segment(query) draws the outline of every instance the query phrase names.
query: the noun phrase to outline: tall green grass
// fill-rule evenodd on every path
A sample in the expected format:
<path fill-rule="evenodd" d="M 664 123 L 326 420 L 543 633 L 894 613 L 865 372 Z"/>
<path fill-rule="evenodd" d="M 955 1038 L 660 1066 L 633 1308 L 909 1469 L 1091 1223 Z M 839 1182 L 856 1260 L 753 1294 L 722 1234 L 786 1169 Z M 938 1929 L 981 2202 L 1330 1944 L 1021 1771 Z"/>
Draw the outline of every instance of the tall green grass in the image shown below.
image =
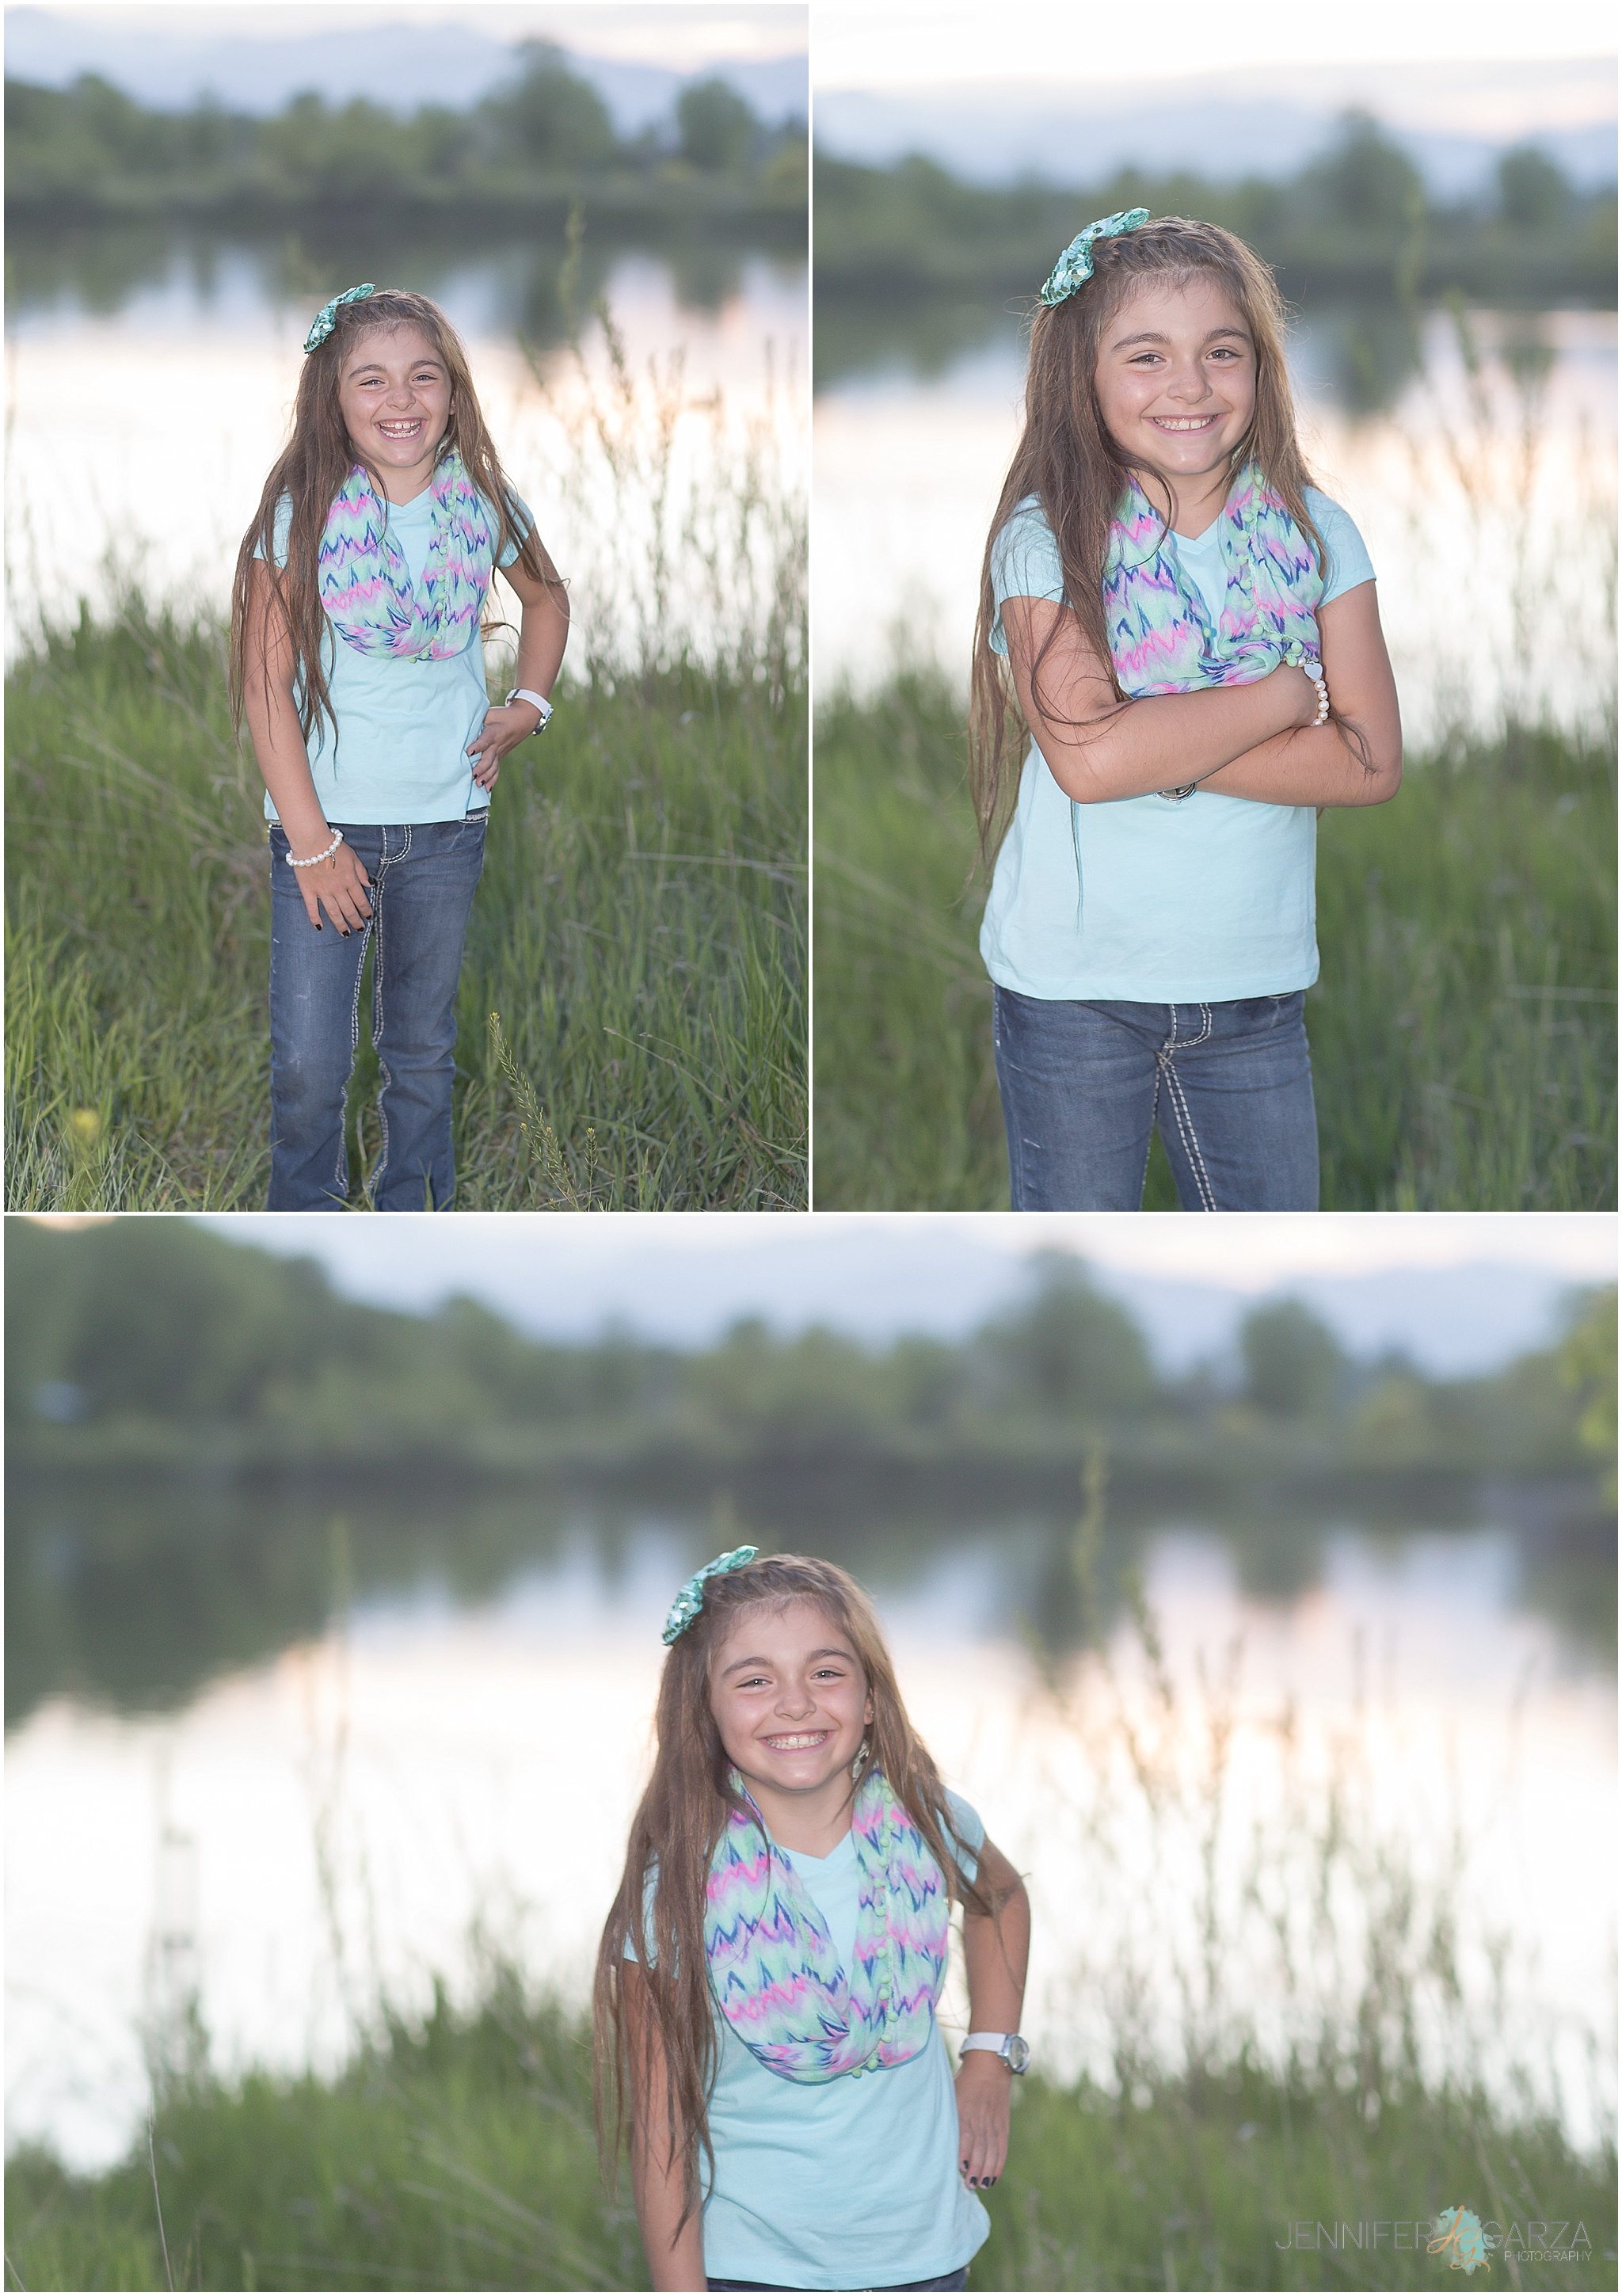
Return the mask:
<path fill-rule="evenodd" d="M 485 875 L 474 901 L 458 1010 L 455 1142 L 460 1208 L 784 1208 L 803 1201 L 803 923 L 806 703 L 803 683 L 676 667 L 566 685 L 553 726 L 506 759 L 494 803 Z M 268 859 L 252 756 L 233 742 L 225 703 L 223 635 L 206 615 L 178 618 L 130 595 L 113 619 L 45 633 L 7 676 L 7 1205 L 24 1209 L 233 1209 L 262 1205 L 268 1168 Z M 377 1150 L 375 1060 L 365 1038 L 349 1109 L 353 1202 Z"/>
<path fill-rule="evenodd" d="M 1462 740 L 1409 762 L 1402 792 L 1385 808 L 1326 812 L 1320 824 L 1317 920 L 1323 977 L 1307 999 L 1322 1149 L 1324 1209 L 1573 1210 L 1616 1205 L 1615 741 L 1512 728 L 1497 740 Z M 867 701 L 840 694 L 819 709 L 815 745 L 815 1178 L 818 1208 L 972 1210 L 1006 1207 L 1009 1183 L 990 1040 L 990 988 L 976 948 L 985 880 L 969 881 L 975 829 L 964 791 L 963 709 L 946 677 L 905 675 Z M 1176 1208 L 1170 1174 L 1157 1140 L 1144 1201 L 1149 1209 Z"/>
<path fill-rule="evenodd" d="M 201 2076 L 172 2085 L 126 2162 L 101 2177 L 75 2178 L 37 2149 L 13 2154 L 5 2176 L 7 2286 L 38 2290 L 165 2289 L 646 2289 L 650 2284 L 625 2177 L 611 2203 L 601 2180 L 592 2131 L 588 2036 L 573 2013 L 497 1970 L 478 2004 L 459 2012 L 442 1995 L 425 2019 L 391 2018 L 337 2079 Z M 1577 2154 L 1552 2122 L 1511 2119 L 1469 2088 L 1409 2098 L 1371 2120 L 1362 2088 L 1337 2083 L 1335 2067 L 1301 2068 L 1282 2079 L 1238 2060 L 1202 2076 L 1166 2079 L 1122 2096 L 1089 2081 L 1067 2087 L 1034 2071 L 1016 2087 L 1009 2166 L 986 2200 L 993 2231 L 969 2268 L 971 2290 L 1438 2288 L 1449 2276 L 1422 2245 L 1392 2250 L 1394 2219 L 1414 2243 L 1413 2222 L 1462 2204 L 1485 2219 L 1583 2223 L 1592 2251 L 1585 2265 L 1517 2266 L 1526 2290 L 1615 2287 L 1615 2165 Z M 1293 2224 L 1323 2222 L 1323 2249 L 1282 2247 Z M 1485 2276 L 1488 2288 L 1507 2285 L 1501 2257 Z"/>

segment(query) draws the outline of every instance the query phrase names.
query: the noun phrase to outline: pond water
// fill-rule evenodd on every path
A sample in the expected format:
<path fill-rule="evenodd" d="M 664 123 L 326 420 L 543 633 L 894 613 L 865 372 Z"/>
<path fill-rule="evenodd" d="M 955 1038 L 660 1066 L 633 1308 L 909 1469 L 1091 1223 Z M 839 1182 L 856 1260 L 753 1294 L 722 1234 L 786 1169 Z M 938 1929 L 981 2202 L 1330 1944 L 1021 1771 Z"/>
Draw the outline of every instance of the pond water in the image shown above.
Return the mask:
<path fill-rule="evenodd" d="M 577 651 L 634 657 L 649 629 L 655 488 L 666 473 L 663 533 L 677 574 L 662 634 L 711 649 L 729 620 L 750 611 L 782 538 L 761 516 L 740 528 L 737 500 L 751 469 L 780 526 L 805 496 L 808 421 L 807 270 L 803 258 L 759 250 L 610 251 L 584 267 L 575 292 L 580 355 L 569 348 L 560 251 L 523 242 L 468 256 L 428 249 L 353 254 L 345 278 L 402 278 L 436 297 L 464 337 L 486 417 L 503 460 L 574 590 Z M 143 234 L 119 266 L 113 243 L 14 251 L 8 321 L 8 657 L 40 621 L 71 614 L 81 594 L 101 605 L 131 573 L 158 599 L 225 601 L 237 548 L 285 433 L 310 316 L 330 289 L 284 248 Z M 612 313 L 623 368 L 590 308 L 601 295 Z"/>
<path fill-rule="evenodd" d="M 1249 1538 L 1202 1518 L 1154 1517 L 1106 1540 L 1106 1580 L 1135 1561 L 1162 1633 L 1173 1702 L 1159 1703 L 1128 1615 L 1118 1601 L 1105 1644 L 1116 1683 L 1050 1649 L 1069 1710 L 1050 1700 L 1023 1620 L 1051 1611 L 1056 1519 L 949 1526 L 939 1539 L 852 1521 L 837 1546 L 878 1601 L 911 1713 L 944 1772 L 1029 1877 L 1036 1928 L 1024 2029 L 1051 2070 L 1105 2069 L 1124 1973 L 1146 1958 L 1154 2043 L 1175 2045 L 1179 1980 L 1197 1961 L 1201 1829 L 1220 1809 L 1221 2026 L 1281 2041 L 1279 1973 L 1245 1895 L 1257 1873 L 1288 1923 L 1308 1906 L 1332 1790 L 1350 1847 L 1344 1937 L 1295 1939 L 1300 2005 L 1341 2010 L 1355 1990 L 1357 1930 L 1393 1861 L 1411 1871 L 1420 1909 L 1452 1896 L 1466 2006 L 1585 2138 L 1610 2094 L 1586 2052 L 1611 2007 L 1615 1910 L 1610 1860 L 1584 1845 L 1614 1792 L 1614 1667 L 1579 1621 L 1614 1604 L 1614 1574 L 1600 1557 L 1552 1600 L 1524 1526 L 1478 1513 L 1457 1526 L 1321 1520 Z M 339 1619 L 215 1665 L 178 1694 L 111 1692 L 81 1650 L 38 1682 L 7 1743 L 7 2115 L 11 2142 L 41 2138 L 84 2167 L 116 2157 L 137 2127 L 145 2090 L 141 2041 L 196 1997 L 219 2062 L 332 2063 L 380 1988 L 420 2003 L 434 1970 L 469 1982 L 471 1924 L 580 1999 L 648 1757 L 664 1615 L 676 1585 L 717 1545 L 716 1524 L 646 1509 L 613 1519 L 576 1504 L 503 1560 L 490 1528 L 432 1531 L 406 1506 L 394 1526 L 416 1572 L 353 1595 Z M 71 1509 L 14 1508 L 8 1580 L 36 1606 L 19 1630 L 61 1644 Z M 127 1609 L 122 1636 L 188 1607 L 226 1653 L 248 1605 L 200 1570 L 151 1580 L 146 1612 Z M 1166 1788 L 1156 1816 L 1122 1764 L 1126 1716 Z M 278 1584 L 295 1578 L 304 1525 L 264 1559 Z M 954 1977 L 944 2021 L 966 2009 Z"/>
<path fill-rule="evenodd" d="M 1398 318 L 1309 308 L 1297 325 L 1290 358 L 1308 459 L 1325 490 L 1351 512 L 1371 551 L 1409 741 L 1420 747 L 1455 724 L 1491 730 L 1507 710 L 1569 726 L 1595 723 L 1615 694 L 1616 315 L 1588 311 L 1431 313 L 1411 347 Z M 826 360 L 818 314 L 819 390 L 815 400 L 813 601 L 820 687 L 842 676 L 859 692 L 881 684 L 898 661 L 935 659 L 966 684 L 982 552 L 1019 424 L 1024 355 L 1013 323 L 923 341 L 894 332 L 838 339 Z"/>

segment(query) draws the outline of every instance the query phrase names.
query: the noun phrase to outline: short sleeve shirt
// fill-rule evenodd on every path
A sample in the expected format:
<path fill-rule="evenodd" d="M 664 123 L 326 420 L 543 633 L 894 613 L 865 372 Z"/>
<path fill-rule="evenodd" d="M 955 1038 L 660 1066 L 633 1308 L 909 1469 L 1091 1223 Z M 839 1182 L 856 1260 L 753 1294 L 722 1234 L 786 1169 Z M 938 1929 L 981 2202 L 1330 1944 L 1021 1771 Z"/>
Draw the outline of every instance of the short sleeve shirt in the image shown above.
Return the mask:
<path fill-rule="evenodd" d="M 404 824 L 456 820 L 488 804 L 487 793 L 473 781 L 468 748 L 481 726 L 488 705 L 482 643 L 476 627 L 461 652 L 440 660 L 397 659 L 362 654 L 327 624 L 325 668 L 336 729 L 325 716 L 318 717 L 307 743 L 312 778 L 327 820 L 333 824 Z M 414 586 L 422 581 L 432 536 L 432 494 L 426 488 L 408 504 L 389 505 L 389 531 L 400 547 Z M 284 565 L 292 506 L 285 496 L 278 506 L 274 541 L 277 565 Z M 534 526 L 527 504 L 512 497 L 513 521 L 523 534 Z M 510 538 L 496 560 L 504 568 L 517 559 L 519 545 Z M 278 817 L 266 792 L 266 818 Z"/>
<path fill-rule="evenodd" d="M 981 956 L 997 984 L 1036 998 L 1168 1003 L 1234 1000 L 1300 990 L 1315 980 L 1315 808 L 1263 804 L 1200 790 L 1183 801 L 1150 795 L 1075 806 L 1061 790 L 1034 742 L 1025 759 L 1015 816 L 999 855 L 980 934 Z M 990 644 L 1006 655 L 1000 608 L 1013 595 L 1063 602 L 1065 587 L 1057 545 L 1036 496 L 1020 503 L 994 544 L 991 570 L 997 610 Z M 1323 604 L 1374 577 L 1367 552 L 1349 514 L 1316 489 L 1307 489 L 1307 504 L 1325 545 Z M 1226 580 L 1216 521 L 1200 537 L 1173 537 L 1179 558 L 1216 615 L 1223 606 Z"/>
<path fill-rule="evenodd" d="M 703 2211 L 703 2258 L 708 2276 L 807 2290 L 872 2288 L 946 2276 L 968 2262 L 989 2235 L 990 2218 L 959 2175 L 954 2077 L 944 2036 L 933 2021 L 925 2050 L 904 2064 L 814 2084 L 795 2083 L 764 2067 L 717 2010 L 720 2063 L 708 2112 L 717 2174 Z M 848 1833 L 825 1859 L 785 1851 L 823 1919 L 842 1967 L 849 1968 L 856 1935 L 860 1871 L 854 1839 Z M 965 1874 L 973 1879 L 986 1829 L 972 1806 L 948 1791 L 954 1845 Z"/>

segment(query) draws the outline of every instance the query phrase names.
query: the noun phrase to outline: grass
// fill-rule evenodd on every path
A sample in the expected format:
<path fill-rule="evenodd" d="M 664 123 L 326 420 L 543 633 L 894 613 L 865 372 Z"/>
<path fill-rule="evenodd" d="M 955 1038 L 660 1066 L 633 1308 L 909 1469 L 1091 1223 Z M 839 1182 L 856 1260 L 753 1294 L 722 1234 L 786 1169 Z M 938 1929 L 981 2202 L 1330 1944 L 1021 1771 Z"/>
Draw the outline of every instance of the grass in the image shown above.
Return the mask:
<path fill-rule="evenodd" d="M 1615 747 L 1610 741 L 1512 728 L 1497 741 L 1462 741 L 1409 762 L 1403 791 L 1389 807 L 1326 813 L 1320 824 L 1317 918 L 1323 976 L 1307 1001 L 1320 1125 L 1323 1209 L 1591 1210 L 1616 1205 Z M 1001 1209 L 1008 1204 L 1006 1162 L 990 1041 L 990 988 L 976 948 L 985 880 L 968 884 L 975 834 L 964 789 L 963 712 L 945 676 L 901 676 L 869 701 L 840 693 L 819 710 L 815 745 L 815 1202 L 820 1209 Z M 1171 1175 L 1156 1140 L 1145 1208 L 1176 1209 Z"/>
<path fill-rule="evenodd" d="M 459 1209 L 780 1209 L 803 1203 L 804 686 L 793 680 L 699 670 L 680 662 L 567 685 L 553 726 L 504 764 L 461 980 L 455 1127 Z M 257 771 L 228 728 L 221 630 L 208 615 L 152 610 L 134 594 L 110 618 L 43 634 L 7 677 L 7 1206 L 32 1210 L 223 1210 L 262 1206 L 268 1168 L 268 870 Z M 365 1037 L 349 1101 L 354 1201 L 377 1150 L 376 1063 Z"/>
<path fill-rule="evenodd" d="M 102 2176 L 76 2178 L 38 2149 L 13 2154 L 5 2179 L 7 2285 L 39 2289 L 163 2289 L 190 2287 L 224 2289 L 632 2289 L 650 2286 L 626 2177 L 613 2203 L 602 2186 L 592 2131 L 588 2034 L 572 2013 L 497 1968 L 471 2008 L 453 2008 L 441 1988 L 425 2019 L 390 2018 L 336 2078 L 248 2076 L 173 2081 L 127 2161 Z M 1462 2204 L 1487 2221 L 1583 2224 L 1591 2251 L 1581 2264 L 1520 2264 L 1511 2284 L 1528 2289 L 1615 2287 L 1615 2161 L 1579 2156 L 1552 2121 L 1511 2119 L 1470 2088 L 1411 2093 L 1374 2112 L 1348 2064 L 1300 2065 L 1276 2076 L 1240 2057 L 1224 2067 L 1112 2091 L 1085 2079 L 1068 2087 L 1032 2071 L 1017 2087 L 1008 2167 L 986 2201 L 993 2230 L 970 2267 L 970 2289 L 1436 2288 L 1445 2267 L 1425 2251 L 1425 2220 Z M 1323 2223 L 1323 2248 L 1289 2247 L 1291 2226 Z M 1506 2264 L 1496 2257 L 1485 2284 L 1503 2288 Z"/>
<path fill-rule="evenodd" d="M 396 2015 L 334 2079 L 253 2073 L 229 2084 L 206 2076 L 174 2083 L 127 2161 L 101 2177 L 77 2179 L 38 2150 L 19 2152 L 6 2165 L 6 2249 L 10 2284 L 38 2289 L 146 2289 L 176 2288 L 609 2289 L 649 2285 L 626 2181 L 613 2204 L 602 2186 L 592 2134 L 588 2034 L 569 2012 L 497 1968 L 478 2004 L 458 2012 L 439 1988 L 431 2014 L 417 2021 Z M 1577 2156 L 1552 2122 L 1509 2122 L 1477 2092 L 1415 2095 L 1377 2114 L 1327 2066 L 1276 2078 L 1243 2062 L 1117 2096 L 1086 2080 L 1067 2087 L 1032 2073 L 1017 2090 L 1009 2166 L 987 2202 L 993 2231 L 970 2268 L 971 2289 L 1435 2287 L 1441 2268 L 1413 2226 L 1461 2203 L 1500 2222 L 1583 2223 L 1592 2249 L 1586 2265 L 1518 2267 L 1526 2289 L 1615 2286 L 1615 2167 Z M 1380 2223 L 1382 2246 L 1375 2250 L 1328 2243 L 1334 2228 Z M 1294 2225 L 1323 2222 L 1323 2249 L 1280 2247 Z M 1393 2251 L 1393 2222 L 1416 2247 Z"/>

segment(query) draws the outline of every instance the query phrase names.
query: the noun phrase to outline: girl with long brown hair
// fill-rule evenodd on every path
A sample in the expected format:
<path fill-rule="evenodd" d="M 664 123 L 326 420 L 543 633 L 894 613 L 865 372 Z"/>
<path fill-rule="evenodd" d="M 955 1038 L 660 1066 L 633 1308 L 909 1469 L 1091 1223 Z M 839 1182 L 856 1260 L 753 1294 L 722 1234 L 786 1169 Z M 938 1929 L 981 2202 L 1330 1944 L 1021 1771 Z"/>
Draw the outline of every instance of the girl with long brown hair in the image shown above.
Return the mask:
<path fill-rule="evenodd" d="M 654 2289 L 959 2289 L 990 2225 L 975 2191 L 994 2185 L 1007 2157 L 1011 2083 L 1030 2054 L 1018 2030 L 1028 1941 L 1028 1904 L 1020 1878 L 968 1803 L 946 1788 L 908 1719 L 877 1616 L 856 1582 L 831 1562 L 741 1547 L 707 1564 L 679 1593 L 667 1622 L 653 1773 L 634 1818 L 623 1876 L 602 1937 L 594 1988 L 597 2131 L 611 2189 L 627 2128 L 635 2203 Z M 950 1907 L 962 1903 L 971 2024 L 954 2082 L 935 2013 L 947 1964 Z"/>
<path fill-rule="evenodd" d="M 1024 428 L 992 522 L 983 565 L 972 677 L 971 776 L 984 855 L 996 862 L 979 945 L 994 982 L 995 1046 L 1016 1210 L 1139 1209 L 1154 1130 L 1159 1129 L 1185 1210 L 1316 1209 L 1317 1141 L 1303 999 L 1318 973 L 1314 891 L 1317 810 L 1385 801 L 1401 780 L 1401 726 L 1367 553 L 1348 514 L 1308 482 L 1285 363 L 1283 309 L 1272 275 L 1242 242 L 1218 226 L 1137 209 L 1102 218 L 1077 235 L 1044 285 L 1031 328 Z"/>
<path fill-rule="evenodd" d="M 358 1036 L 362 966 L 373 947 L 373 1034 L 381 1071 L 380 1154 L 367 1185 L 374 1209 L 445 1210 L 451 1202 L 455 1005 L 468 915 L 483 863 L 491 793 L 506 752 L 545 725 L 569 630 L 566 593 L 526 506 L 506 480 L 481 414 L 464 348 L 443 313 L 424 295 L 364 284 L 325 304 L 308 332 L 289 443 L 272 470 L 238 557 L 233 590 L 230 678 L 237 728 L 246 720 L 266 791 L 272 891 L 270 1210 L 343 1210 L 349 1192 L 343 1107 Z M 484 681 L 483 612 L 492 571 L 499 564 L 521 606 L 515 685 L 491 707 Z"/>

